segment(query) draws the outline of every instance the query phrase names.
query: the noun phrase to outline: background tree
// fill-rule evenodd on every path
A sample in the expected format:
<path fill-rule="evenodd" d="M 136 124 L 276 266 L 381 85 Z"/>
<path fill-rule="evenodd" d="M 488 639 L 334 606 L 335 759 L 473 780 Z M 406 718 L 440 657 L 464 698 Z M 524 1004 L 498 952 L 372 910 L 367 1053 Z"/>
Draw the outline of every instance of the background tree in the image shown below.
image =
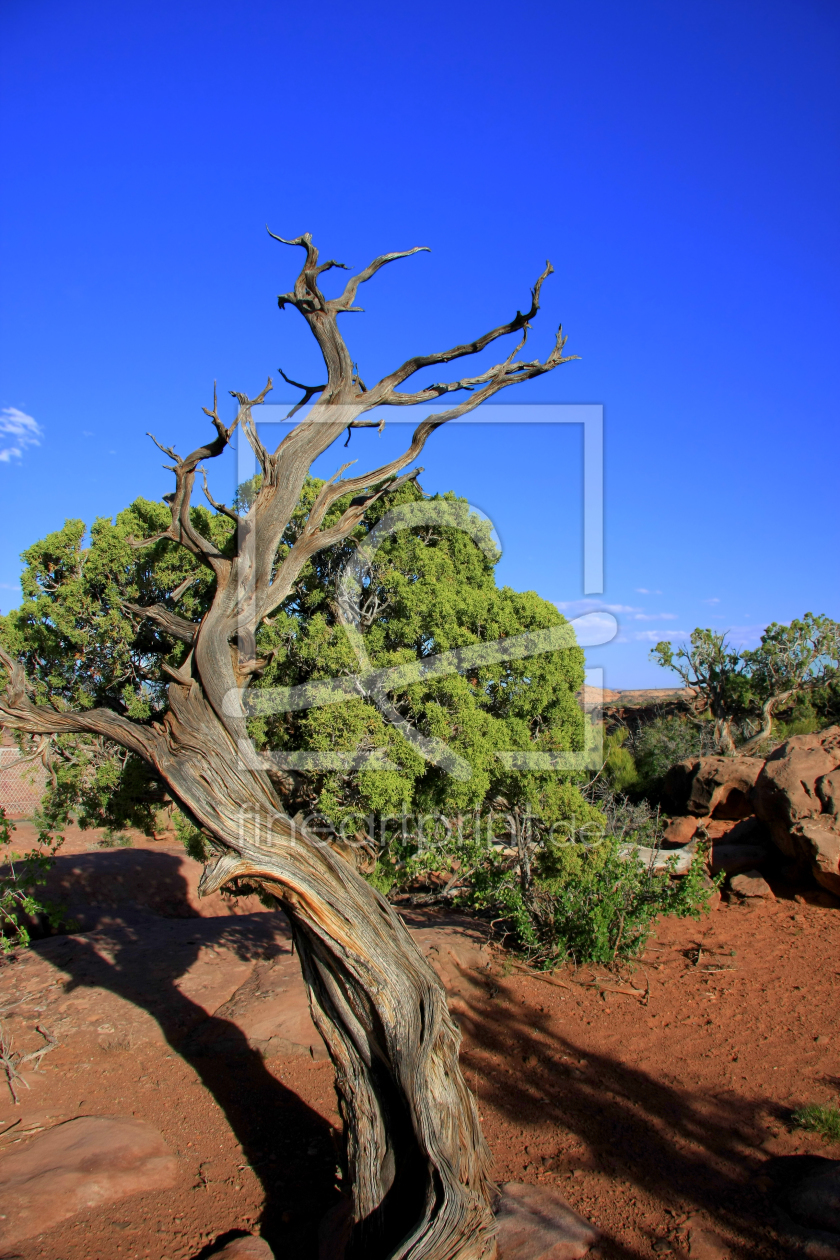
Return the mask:
<path fill-rule="evenodd" d="M 411 358 L 369 389 L 363 386 L 338 328 L 338 315 L 351 311 L 358 287 L 385 264 L 415 251 L 383 255 L 347 283 L 340 296 L 328 300 L 320 289 L 321 276 L 339 263 L 320 261 L 309 234 L 287 243 L 303 247 L 306 259 L 292 292 L 280 296 L 279 306 L 293 306 L 307 322 L 323 355 L 328 383 L 305 392 L 319 400 L 272 453 L 262 445 L 251 410 L 265 399 L 271 382 L 253 399 L 237 393 L 238 411 L 231 425 L 224 425 L 216 404 L 206 410 L 217 436 L 182 459 L 167 447 L 176 481 L 164 529 L 144 529 L 128 546 L 152 549 L 165 540 L 185 548 L 208 572 L 211 600 L 200 621 L 189 615 L 192 581 L 159 591 L 151 564 L 148 591 L 156 601 L 132 610 L 153 636 L 163 632 L 183 645 L 174 663 L 167 665 L 167 707 L 161 718 L 134 710 L 131 693 L 118 704 L 90 702 L 80 679 L 100 664 L 80 659 L 67 696 L 39 694 L 18 658 L 0 648 L 6 686 L 0 702 L 1 724 L 33 736 L 82 734 L 114 742 L 148 765 L 206 836 L 214 858 L 200 884 L 205 893 L 239 880 L 258 884 L 281 903 L 292 925 L 315 1020 L 331 1052 L 345 1127 L 353 1225 L 349 1257 L 421 1257 L 431 1260 L 489 1257 L 494 1251 L 487 1149 L 458 1062 L 459 1034 L 448 1013 L 442 988 L 392 907 L 321 837 L 290 819 L 279 791 L 249 743 L 247 690 L 269 663 L 257 653 L 259 630 L 283 609 L 312 557 L 348 538 L 370 508 L 390 490 L 438 426 L 475 408 L 501 389 L 549 371 L 564 361 L 562 332 L 545 361 L 518 361 L 549 265 L 536 283 L 530 308 L 477 339 L 439 353 Z M 347 429 L 378 422 L 361 418 L 377 407 L 432 402 L 457 391 L 469 391 L 467 399 L 419 424 L 404 454 L 369 472 L 323 484 L 299 524 L 293 524 L 311 464 Z M 258 459 L 262 480 L 252 502 L 240 510 L 212 504 L 236 529 L 223 540 L 190 509 L 195 477 L 203 462 L 220 455 L 240 426 Z M 407 392 L 400 388 L 419 370 L 480 352 L 500 336 L 522 332 L 522 340 L 505 360 L 474 376 Z M 134 650 L 115 629 L 114 642 L 129 675 L 135 663 Z M 371 696 L 384 711 L 391 703 L 380 687 Z M 337 520 L 329 512 L 349 495 Z"/>
<path fill-rule="evenodd" d="M 714 721 L 714 740 L 717 751 L 726 754 L 734 753 L 733 723 L 749 714 L 752 698 L 752 691 L 748 668 L 740 653 L 728 644 L 726 632 L 697 628 L 692 632 L 689 643 L 675 647 L 670 641 L 661 641 L 651 650 L 650 657 L 662 666 L 674 670 L 682 680 L 687 690 L 686 703 L 691 713 L 697 716 L 706 715 Z"/>
<path fill-rule="evenodd" d="M 650 654 L 658 663 L 674 670 L 694 693 L 687 701 L 695 714 L 708 712 L 715 722 L 715 742 L 719 752 L 736 752 L 733 724 L 754 728 L 737 750 L 747 755 L 759 749 L 772 735 L 774 716 L 804 692 L 829 691 L 836 685 L 840 663 L 840 625 L 826 616 L 808 613 L 788 624 L 771 623 L 765 630 L 756 649 L 737 651 L 726 642 L 726 634 L 698 628 L 691 635 L 690 644 L 675 649 L 668 641 L 658 643 Z"/>
<path fill-rule="evenodd" d="M 823 615 L 817 615 L 807 612 L 802 619 L 794 619 L 789 624 L 771 623 L 763 633 L 758 647 L 743 654 L 750 676 L 753 692 L 761 706 L 761 726 L 742 748 L 742 752 L 749 752 L 758 748 L 771 737 L 775 715 L 805 693 L 830 690 L 837 681 L 840 662 L 840 624 Z"/>

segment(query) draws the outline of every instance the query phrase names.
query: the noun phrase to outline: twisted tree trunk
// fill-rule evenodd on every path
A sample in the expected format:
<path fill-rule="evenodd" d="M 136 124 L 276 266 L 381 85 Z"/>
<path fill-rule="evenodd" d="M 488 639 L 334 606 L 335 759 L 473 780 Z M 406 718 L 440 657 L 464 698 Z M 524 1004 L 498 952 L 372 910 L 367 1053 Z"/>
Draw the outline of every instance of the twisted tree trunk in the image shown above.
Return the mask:
<path fill-rule="evenodd" d="M 538 308 L 540 276 L 530 310 L 471 343 L 409 361 L 368 391 L 358 379 L 336 325 L 336 315 L 349 310 L 359 284 L 402 253 L 382 256 L 349 282 L 340 298 L 327 301 L 318 287 L 318 276 L 336 263 L 319 264 L 309 236 L 290 242 L 306 249 L 306 261 L 293 291 L 279 300 L 304 314 L 323 352 L 329 383 L 302 389 L 322 399 L 271 455 L 260 443 L 250 409 L 263 400 L 271 384 L 254 400 L 238 394 L 239 413 L 229 428 L 209 409 L 217 439 L 181 460 L 171 449 L 177 488 L 168 499 L 173 523 L 163 536 L 183 545 L 215 573 L 213 606 L 197 626 L 163 605 L 133 610 L 191 646 L 186 662 L 170 668 L 169 707 L 161 723 L 137 723 L 107 708 L 63 713 L 30 701 L 22 667 L 0 648 L 7 689 L 0 697 L 0 724 L 38 736 L 80 731 L 100 735 L 145 758 L 209 838 L 216 858 L 205 871 L 199 889 L 207 894 L 235 880 L 258 884 L 275 896 L 292 923 L 313 1015 L 332 1057 L 345 1133 L 353 1224 L 347 1260 L 489 1260 L 495 1252 L 488 1151 L 458 1063 L 459 1033 L 447 1010 L 444 991 L 396 912 L 331 846 L 290 819 L 247 735 L 246 689 L 261 666 L 256 654 L 256 633 L 262 621 L 287 598 L 308 557 L 348 536 L 372 501 L 388 491 L 437 425 L 463 414 L 506 386 L 550 370 L 563 361 L 561 332 L 546 362 L 513 362 L 514 356 L 476 377 L 405 394 L 395 388 L 420 368 L 478 352 L 502 334 L 525 330 Z M 294 545 L 278 565 L 278 549 L 312 462 L 347 428 L 376 423 L 358 418 L 374 406 L 427 402 L 459 389 L 471 391 L 466 401 L 418 426 L 407 452 L 381 469 L 323 486 Z M 194 479 L 201 462 L 220 454 L 240 424 L 261 463 L 263 485 L 245 517 L 210 501 L 238 524 L 236 554 L 229 559 L 197 531 L 189 510 Z M 349 491 L 357 495 L 335 525 L 322 527 L 329 506 Z"/>

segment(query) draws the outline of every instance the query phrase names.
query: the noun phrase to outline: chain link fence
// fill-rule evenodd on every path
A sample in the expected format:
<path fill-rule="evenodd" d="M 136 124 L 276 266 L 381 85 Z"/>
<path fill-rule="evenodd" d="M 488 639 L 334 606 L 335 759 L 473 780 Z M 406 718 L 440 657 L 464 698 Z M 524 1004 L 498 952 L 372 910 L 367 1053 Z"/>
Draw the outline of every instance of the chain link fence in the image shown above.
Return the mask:
<path fill-rule="evenodd" d="M 19 762 L 20 754 L 16 747 L 2 746 L 0 750 L 0 804 L 9 818 L 29 818 L 34 814 L 39 804 L 46 785 L 46 772 L 40 762 Z"/>

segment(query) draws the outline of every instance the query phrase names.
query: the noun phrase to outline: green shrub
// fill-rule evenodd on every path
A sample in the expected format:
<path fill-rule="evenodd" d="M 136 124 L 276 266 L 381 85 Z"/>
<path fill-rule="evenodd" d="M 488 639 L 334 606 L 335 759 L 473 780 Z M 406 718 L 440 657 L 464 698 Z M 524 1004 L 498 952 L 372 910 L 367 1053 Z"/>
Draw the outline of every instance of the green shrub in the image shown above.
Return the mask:
<path fill-rule="evenodd" d="M 551 951 L 547 956 L 549 962 L 575 961 L 605 964 L 638 956 L 644 949 L 658 917 L 667 913 L 698 918 L 707 905 L 710 893 L 702 853 L 698 853 L 689 872 L 677 878 L 667 871 L 655 872 L 648 863 L 627 856 L 620 841 L 613 837 L 606 837 L 601 848 L 582 863 L 580 873 L 574 878 L 542 880 L 538 883 L 536 916 L 542 921 L 539 935 Z"/>
<path fill-rule="evenodd" d="M 397 871 L 394 863 L 379 859 L 369 872 L 365 872 L 365 877 L 372 886 L 386 898 L 397 881 Z"/>
<path fill-rule="evenodd" d="M 207 863 L 211 856 L 211 850 L 204 835 L 196 824 L 180 810 L 172 809 L 172 822 L 177 835 L 189 856 L 198 862 Z"/>
<path fill-rule="evenodd" d="M 629 740 L 639 778 L 639 785 L 648 791 L 656 791 L 670 768 L 682 760 L 714 753 L 712 723 L 690 721 L 686 718 L 674 715 L 655 718 L 649 723 L 638 727 Z"/>
<path fill-rule="evenodd" d="M 515 820 L 513 811 L 477 823 L 466 818 L 419 843 L 416 836 L 393 840 L 367 878 L 385 895 L 403 894 L 418 903 L 445 902 L 488 915 L 535 965 L 550 967 L 572 958 L 579 963 L 607 964 L 639 956 L 661 914 L 697 917 L 706 909 L 712 887 L 705 874 L 703 853 L 699 851 L 689 873 L 677 878 L 668 870 L 659 872 L 633 854 L 630 845 L 657 850 L 662 836 L 659 817 L 645 801 L 636 804 L 600 785 L 593 802 L 577 796 L 579 816 L 552 826 L 525 810 Z"/>
<path fill-rule="evenodd" d="M 30 934 L 25 920 L 42 916 L 54 927 L 58 927 L 62 919 L 62 908 L 39 897 L 37 893 L 44 883 L 63 839 L 44 831 L 39 833 L 37 846 L 23 855 L 10 850 L 12 833 L 15 829 L 0 805 L 0 950 L 5 953 L 29 944 Z"/>
<path fill-rule="evenodd" d="M 832 1104 L 809 1104 L 794 1111 L 792 1118 L 794 1125 L 799 1128 L 818 1133 L 827 1141 L 840 1142 L 840 1108 Z"/>
<path fill-rule="evenodd" d="M 802 734 L 809 734 L 818 731 L 826 724 L 813 705 L 809 696 L 801 695 L 796 698 L 795 704 L 779 718 L 774 719 L 772 735 L 770 742 L 771 746 L 775 746 L 792 736 Z"/>
<path fill-rule="evenodd" d="M 624 792 L 636 784 L 639 777 L 637 767 L 632 752 L 624 745 L 629 733 L 626 727 L 619 727 L 604 738 L 604 762 L 603 773 L 610 786 L 617 792 Z"/>
<path fill-rule="evenodd" d="M 102 837 L 96 844 L 96 847 L 101 849 L 122 848 L 132 847 L 132 839 L 128 834 L 114 830 L 113 828 L 106 828 Z"/>

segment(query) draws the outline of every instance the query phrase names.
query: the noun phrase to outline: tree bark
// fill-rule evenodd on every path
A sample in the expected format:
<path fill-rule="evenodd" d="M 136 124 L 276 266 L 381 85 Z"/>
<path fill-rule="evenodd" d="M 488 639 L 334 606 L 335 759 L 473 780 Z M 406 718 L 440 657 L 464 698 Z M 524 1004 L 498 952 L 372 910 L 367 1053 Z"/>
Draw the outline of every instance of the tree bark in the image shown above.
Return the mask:
<path fill-rule="evenodd" d="M 226 846 L 203 876 L 200 891 L 209 893 L 236 879 L 260 884 L 277 898 L 292 923 L 314 1019 L 331 1053 L 347 1143 L 347 1168 L 354 1224 L 349 1257 L 453 1257 L 476 1260 L 494 1255 L 488 1155 L 473 1102 L 458 1065 L 459 1033 L 448 1012 L 444 990 L 393 908 L 338 853 L 288 819 L 263 772 L 254 768 L 244 783 L 240 757 L 194 687 L 172 705 L 179 724 L 188 716 L 189 757 L 174 726 L 159 770 L 193 815 Z M 200 730 L 200 753 L 193 737 Z"/>

